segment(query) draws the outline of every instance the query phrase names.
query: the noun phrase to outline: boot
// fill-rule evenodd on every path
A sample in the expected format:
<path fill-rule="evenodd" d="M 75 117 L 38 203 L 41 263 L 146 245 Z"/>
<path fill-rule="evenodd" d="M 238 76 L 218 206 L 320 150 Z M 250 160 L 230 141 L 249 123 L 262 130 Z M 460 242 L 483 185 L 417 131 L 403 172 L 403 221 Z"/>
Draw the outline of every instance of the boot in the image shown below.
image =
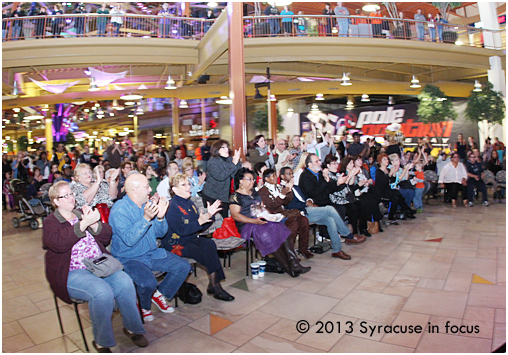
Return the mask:
<path fill-rule="evenodd" d="M 207 288 L 207 294 L 213 295 L 213 297 L 219 300 L 227 301 L 231 301 L 235 299 L 234 296 L 231 295 L 222 288 L 220 281 L 217 281 L 217 276 L 215 271 L 208 276 L 210 277 L 209 284 Z"/>
<path fill-rule="evenodd" d="M 272 253 L 275 258 L 279 263 L 284 271 L 292 277 L 296 277 L 299 276 L 299 273 L 295 273 L 292 269 L 289 268 L 288 263 L 288 258 L 284 249 L 284 244 L 280 246 L 278 250 Z"/>
<path fill-rule="evenodd" d="M 283 243 L 284 249 L 285 251 L 288 256 L 289 264 L 289 268 L 296 272 L 300 274 L 302 274 L 306 273 L 311 270 L 311 267 L 304 267 L 300 264 L 299 259 L 298 259 L 294 250 L 294 246 L 291 240 L 289 238 Z"/>

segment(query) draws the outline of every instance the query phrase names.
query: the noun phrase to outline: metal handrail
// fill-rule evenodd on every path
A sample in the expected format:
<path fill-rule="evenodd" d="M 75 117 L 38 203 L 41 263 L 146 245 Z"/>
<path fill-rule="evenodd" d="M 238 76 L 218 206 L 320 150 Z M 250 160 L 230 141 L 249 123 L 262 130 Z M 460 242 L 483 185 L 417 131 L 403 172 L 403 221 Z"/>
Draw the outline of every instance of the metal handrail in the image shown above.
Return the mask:
<path fill-rule="evenodd" d="M 409 19 L 363 16 L 312 15 L 244 16 L 244 37 L 313 37 L 317 36 L 334 37 L 356 37 L 413 40 L 465 45 L 484 48 L 484 39 L 488 49 L 506 49 L 505 38 L 500 41 L 494 41 L 498 34 L 504 34 L 504 30 L 490 30 L 461 25 L 436 23 Z M 200 40 L 213 24 L 215 19 L 210 20 L 201 18 L 178 17 L 151 15 L 86 13 L 88 14 L 75 14 L 32 16 L 2 19 L 3 41 L 10 41 L 23 39 L 73 37 L 131 37 L 189 39 Z M 120 18 L 122 23 L 112 22 L 112 18 Z"/>

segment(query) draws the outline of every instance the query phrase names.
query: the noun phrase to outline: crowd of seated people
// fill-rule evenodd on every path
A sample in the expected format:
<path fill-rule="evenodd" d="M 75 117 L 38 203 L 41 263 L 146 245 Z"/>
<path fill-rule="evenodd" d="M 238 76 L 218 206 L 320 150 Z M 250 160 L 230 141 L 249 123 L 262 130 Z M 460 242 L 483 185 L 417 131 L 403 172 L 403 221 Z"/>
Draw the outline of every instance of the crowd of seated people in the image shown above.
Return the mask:
<path fill-rule="evenodd" d="M 178 293 L 191 267 L 183 257 L 190 257 L 205 267 L 209 278 L 207 293 L 220 301 L 231 301 L 235 298 L 220 285 L 226 276 L 219 262 L 215 244 L 198 237 L 214 220 L 214 215 L 231 216 L 242 238 L 252 241 L 263 257 L 271 253 L 290 277 L 297 277 L 312 270 L 302 262 L 315 256 L 310 249 L 310 225 L 316 225 L 322 235 L 331 240 L 332 257 L 347 261 L 352 259 L 343 244 L 354 248 L 370 239 L 369 224 L 377 225 L 376 232 L 389 232 L 385 227 L 399 224 L 399 220 L 411 220 L 423 211 L 422 199 L 425 191 L 425 170 L 433 170 L 452 207 L 456 209 L 459 191 L 466 207 L 474 206 L 475 194 L 482 194 L 482 205 L 488 206 L 487 190 L 483 179 L 486 168 L 501 169 L 505 166 L 504 146 L 497 138 L 494 146 L 487 141 L 480 162 L 478 148 L 459 136 L 455 148 L 449 152 L 443 150 L 433 164 L 429 164 L 433 147 L 425 137 L 416 148 L 406 150 L 391 139 L 384 147 L 368 137 L 362 144 L 360 134 L 354 133 L 352 143 L 341 137 L 336 143 L 326 134 L 318 133 L 325 139 L 319 143 L 317 131 L 313 126 L 307 137 L 291 137 L 291 148 L 281 136 L 274 142 L 260 135 L 251 144 L 252 149 L 242 162 L 240 149 L 233 150 L 227 141 L 219 139 L 209 145 L 204 139 L 196 149 L 188 149 L 183 139 L 170 150 L 153 145 L 140 149 L 127 138 L 112 140 L 102 154 L 86 145 L 69 148 L 59 142 L 52 153 L 38 149 L 35 153 L 19 152 L 13 156 L 3 155 L 3 184 L 4 208 L 13 207 L 10 186 L 14 178 L 26 182 L 26 198 L 41 198 L 43 184 L 52 184 L 48 197 L 55 210 L 44 223 L 43 232 L 47 277 L 56 295 L 68 303 L 72 297 L 95 303 L 105 313 L 100 317 L 93 316 L 94 346 L 101 351 L 115 345 L 109 322 L 102 324 L 104 315 L 110 318 L 110 302 L 121 302 L 120 311 L 124 319 L 124 331 L 139 347 L 147 344 L 142 326 L 132 321 L 132 291 L 124 283 L 126 277 L 133 280 L 139 295 L 141 312 L 145 321 L 153 320 L 152 303 L 166 314 L 174 311 L 168 302 Z M 111 255 L 122 263 L 124 272 L 104 278 L 80 278 L 86 268 L 83 258 L 93 258 L 109 252 L 104 248 L 111 243 Z M 158 284 L 152 271 L 166 272 L 165 280 Z M 107 298 L 82 293 L 85 288 L 101 294 L 107 289 Z M 194 198 L 200 199 L 207 210 L 197 210 Z M 207 155 L 206 167 L 193 158 Z M 117 287 L 126 288 L 124 297 L 118 295 Z M 383 205 L 389 206 L 386 222 Z M 55 240 L 55 233 L 63 234 L 61 240 Z M 298 182 L 294 176 L 294 165 L 299 175 Z M 182 158 L 182 168 L 174 159 Z M 460 161 L 462 149 L 466 160 Z M 109 217 L 102 218 L 106 208 Z"/>

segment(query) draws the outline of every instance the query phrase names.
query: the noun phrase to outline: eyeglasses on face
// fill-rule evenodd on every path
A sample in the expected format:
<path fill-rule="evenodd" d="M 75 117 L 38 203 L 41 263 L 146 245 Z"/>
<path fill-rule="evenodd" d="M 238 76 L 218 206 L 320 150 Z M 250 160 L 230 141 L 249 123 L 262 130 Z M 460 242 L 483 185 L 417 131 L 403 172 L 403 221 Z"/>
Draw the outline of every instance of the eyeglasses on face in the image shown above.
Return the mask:
<path fill-rule="evenodd" d="M 241 180 L 250 181 L 254 181 L 254 179 L 252 178 L 244 178 Z"/>
<path fill-rule="evenodd" d="M 57 199 L 67 199 L 71 197 L 74 197 L 75 196 L 73 192 L 60 196 L 58 196 Z"/>

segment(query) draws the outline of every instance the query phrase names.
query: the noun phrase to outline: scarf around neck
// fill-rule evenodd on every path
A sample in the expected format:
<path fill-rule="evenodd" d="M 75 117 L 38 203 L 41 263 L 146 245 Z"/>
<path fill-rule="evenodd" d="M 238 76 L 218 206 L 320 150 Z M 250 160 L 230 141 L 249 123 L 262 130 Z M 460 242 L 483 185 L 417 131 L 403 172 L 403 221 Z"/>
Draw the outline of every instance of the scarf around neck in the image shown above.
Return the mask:
<path fill-rule="evenodd" d="M 261 157 L 262 156 L 264 155 L 267 154 L 268 150 L 268 145 L 266 145 L 265 148 L 260 148 L 258 145 L 256 148 L 259 152 Z"/>
<path fill-rule="evenodd" d="M 280 189 L 278 185 L 270 184 L 266 182 L 265 182 L 264 186 L 266 186 L 270 193 L 273 197 L 274 198 L 281 197 L 279 198 L 283 199 L 287 196 L 282 194 L 281 195 Z"/>

